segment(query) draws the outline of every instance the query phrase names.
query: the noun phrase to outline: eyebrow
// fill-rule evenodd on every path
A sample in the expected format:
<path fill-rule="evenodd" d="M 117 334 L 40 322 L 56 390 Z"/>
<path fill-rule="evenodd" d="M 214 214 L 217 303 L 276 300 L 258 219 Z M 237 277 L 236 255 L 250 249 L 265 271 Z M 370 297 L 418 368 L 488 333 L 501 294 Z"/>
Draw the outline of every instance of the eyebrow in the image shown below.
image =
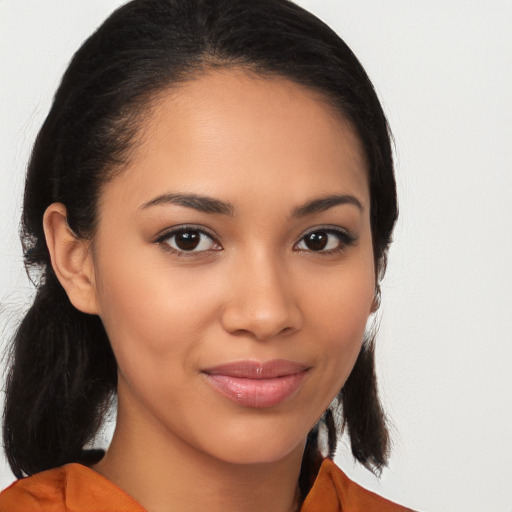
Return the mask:
<path fill-rule="evenodd" d="M 309 201 L 295 209 L 293 213 L 293 217 L 304 217 L 308 215 L 325 211 L 333 207 L 347 204 L 356 206 L 363 213 L 364 208 L 361 202 L 353 195 L 329 195 L 327 196 Z"/>
<path fill-rule="evenodd" d="M 160 195 L 153 199 L 143 204 L 139 209 L 145 209 L 159 205 L 171 204 L 194 209 L 205 213 L 226 215 L 230 216 L 234 216 L 234 207 L 231 203 L 205 196 L 194 194 L 169 193 Z M 339 205 L 343 205 L 347 204 L 356 206 L 362 212 L 364 208 L 359 200 L 354 195 L 342 195 L 336 194 L 314 199 L 307 202 L 295 208 L 291 216 L 301 218 L 316 213 L 322 212 Z"/>
<path fill-rule="evenodd" d="M 141 209 L 149 208 L 157 205 L 168 204 L 172 204 L 197 210 L 205 213 L 220 214 L 233 216 L 234 208 L 232 204 L 208 197 L 194 194 L 181 194 L 164 194 L 157 197 L 142 205 Z"/>

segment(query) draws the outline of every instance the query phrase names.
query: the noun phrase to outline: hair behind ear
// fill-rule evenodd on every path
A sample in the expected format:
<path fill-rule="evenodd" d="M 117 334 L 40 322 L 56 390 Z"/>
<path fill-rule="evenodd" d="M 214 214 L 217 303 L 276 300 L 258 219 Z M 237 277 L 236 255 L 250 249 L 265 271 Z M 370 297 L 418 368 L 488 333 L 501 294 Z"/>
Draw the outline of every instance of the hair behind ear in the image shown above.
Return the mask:
<path fill-rule="evenodd" d="M 6 399 L 3 428 L 5 450 L 10 466 L 17 478 L 71 462 L 89 461 L 101 455 L 84 452 L 83 447 L 96 434 L 117 382 L 116 362 L 100 319 L 96 316 L 84 314 L 74 308 L 52 270 L 47 268 L 44 280 L 38 289 L 35 300 L 19 327 L 13 341 L 13 363 L 7 379 Z"/>
<path fill-rule="evenodd" d="M 319 444 L 319 429 L 322 423 L 327 431 L 327 455 L 333 459 L 337 447 L 338 435 L 345 427 L 349 435 L 352 453 L 355 459 L 375 474 L 379 474 L 387 462 L 390 443 L 386 417 L 377 392 L 377 380 L 375 370 L 375 332 L 371 332 L 365 339 L 353 369 L 344 386 L 331 406 L 324 414 L 321 419 L 309 433 L 307 438 L 299 482 L 302 496 L 305 497 L 313 484 L 323 459 Z"/>
<path fill-rule="evenodd" d="M 350 439 L 352 453 L 356 460 L 375 473 L 379 473 L 386 464 L 389 452 L 389 436 L 385 414 L 378 395 L 377 386 L 377 379 L 375 369 L 375 334 L 371 333 L 364 342 L 353 369 L 338 398 L 343 418 L 343 426 L 347 428 Z"/>

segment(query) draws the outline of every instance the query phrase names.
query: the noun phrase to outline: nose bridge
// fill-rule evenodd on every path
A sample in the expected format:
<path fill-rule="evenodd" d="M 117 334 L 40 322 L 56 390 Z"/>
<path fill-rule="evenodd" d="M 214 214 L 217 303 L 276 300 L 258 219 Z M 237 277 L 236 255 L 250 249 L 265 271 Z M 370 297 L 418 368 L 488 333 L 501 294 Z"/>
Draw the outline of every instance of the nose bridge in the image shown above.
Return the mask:
<path fill-rule="evenodd" d="M 266 339 L 281 333 L 288 333 L 300 328 L 301 318 L 300 312 L 285 259 L 267 250 L 258 250 L 244 255 L 237 263 L 230 282 L 231 288 L 230 298 L 225 306 L 223 317 L 224 328 L 232 333 L 239 332 L 244 332 L 253 336 L 258 339 Z"/>

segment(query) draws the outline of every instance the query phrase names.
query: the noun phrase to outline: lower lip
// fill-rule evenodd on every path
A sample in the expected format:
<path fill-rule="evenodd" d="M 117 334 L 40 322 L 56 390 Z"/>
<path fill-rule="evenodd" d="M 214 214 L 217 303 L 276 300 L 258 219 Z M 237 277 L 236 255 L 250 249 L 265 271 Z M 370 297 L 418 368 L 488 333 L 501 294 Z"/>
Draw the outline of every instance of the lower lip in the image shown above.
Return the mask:
<path fill-rule="evenodd" d="M 210 384 L 220 393 L 239 405 L 255 408 L 265 408 L 277 406 L 288 398 L 294 395 L 299 390 L 307 372 L 306 370 L 298 373 L 282 376 L 277 378 L 259 379 L 234 377 L 226 375 L 210 374 L 205 374 Z"/>

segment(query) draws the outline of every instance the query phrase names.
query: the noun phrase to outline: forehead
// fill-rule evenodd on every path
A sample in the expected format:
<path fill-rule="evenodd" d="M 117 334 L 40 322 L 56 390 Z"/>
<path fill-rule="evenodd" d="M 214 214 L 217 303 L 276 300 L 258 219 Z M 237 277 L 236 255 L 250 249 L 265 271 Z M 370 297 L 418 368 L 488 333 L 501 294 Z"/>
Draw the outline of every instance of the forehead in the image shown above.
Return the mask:
<path fill-rule="evenodd" d="M 320 93 L 280 77 L 259 77 L 237 69 L 223 69 L 208 72 L 195 79 L 160 93 L 152 103 L 151 110 L 144 120 L 135 149 L 127 169 L 121 175 L 121 181 L 131 188 L 130 196 L 142 204 L 154 195 L 173 191 L 203 193 L 235 203 L 242 192 L 251 191 L 256 199 L 276 197 L 282 201 L 283 190 L 290 201 L 302 202 L 305 197 L 341 193 L 357 194 L 364 206 L 369 204 L 366 163 L 360 140 L 350 123 Z"/>

